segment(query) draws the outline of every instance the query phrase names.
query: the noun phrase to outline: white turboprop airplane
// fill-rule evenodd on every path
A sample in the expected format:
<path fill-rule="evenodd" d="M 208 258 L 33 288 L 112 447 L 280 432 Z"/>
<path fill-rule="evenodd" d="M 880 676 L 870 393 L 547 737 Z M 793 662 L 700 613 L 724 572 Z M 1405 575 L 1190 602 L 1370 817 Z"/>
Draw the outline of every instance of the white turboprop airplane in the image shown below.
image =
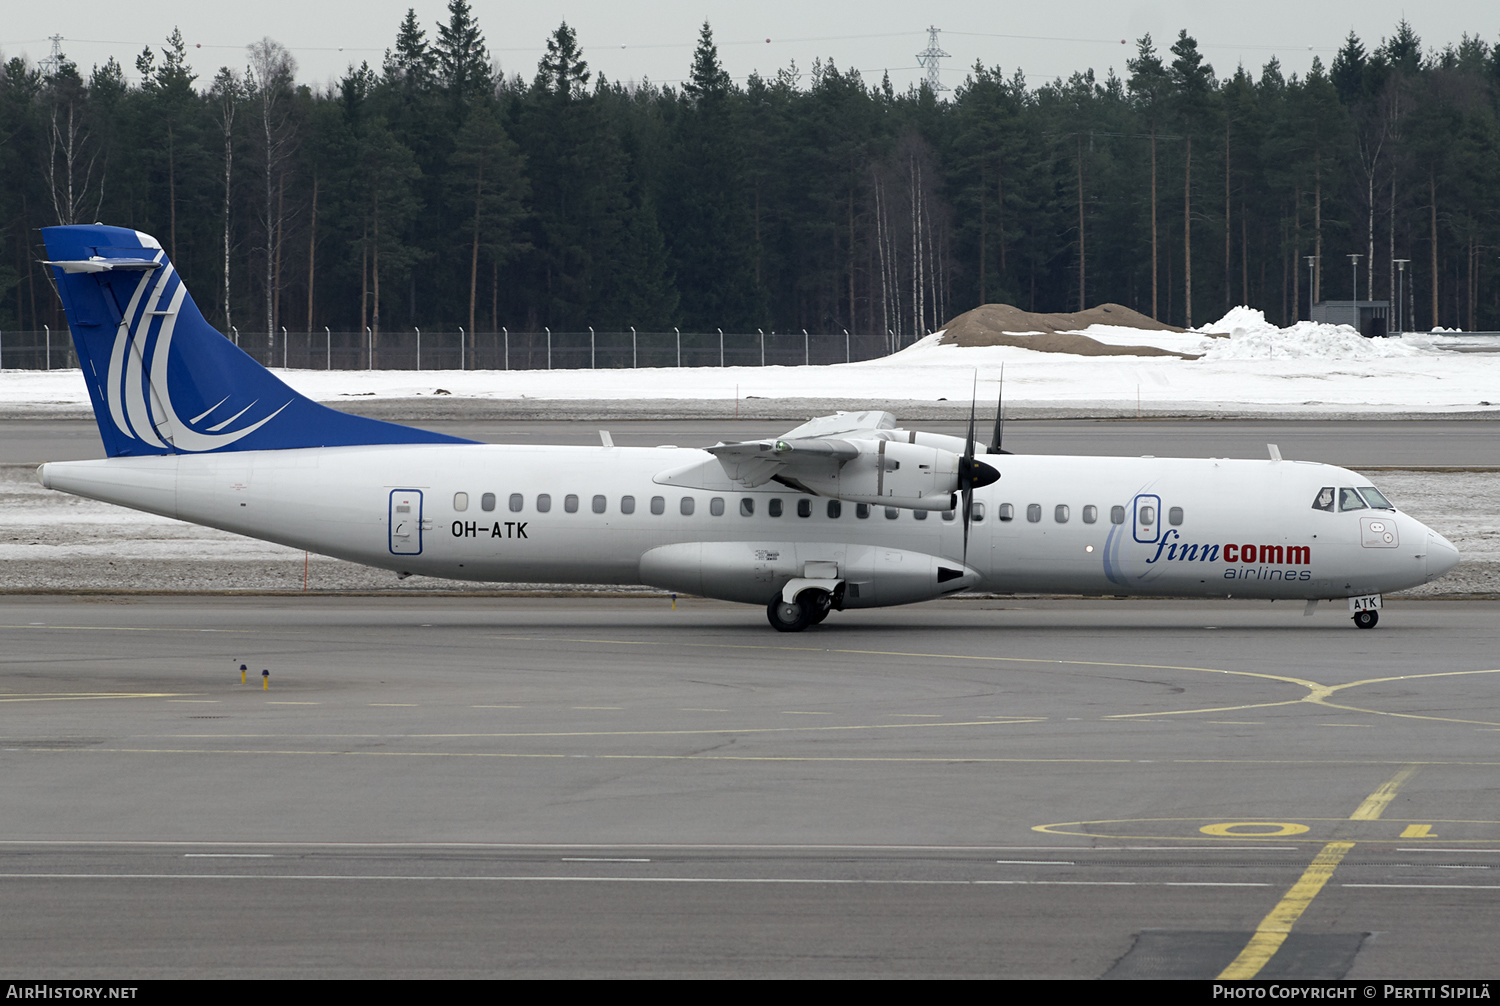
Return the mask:
<path fill-rule="evenodd" d="M 50 488 L 399 572 L 484 581 L 644 584 L 765 607 L 776 630 L 799 631 L 837 610 L 917 602 L 972 588 L 1001 592 L 1283 599 L 1347 599 L 1356 625 L 1374 627 L 1383 594 L 1436 579 L 1457 564 L 1459 553 L 1444 537 L 1394 507 L 1366 478 L 1341 468 L 1281 459 L 1273 446 L 1269 460 L 1013 456 L 974 440 L 972 412 L 968 438 L 901 430 L 887 412 L 843 413 L 813 420 L 776 439 L 689 449 L 596 447 L 537 447 L 482 444 L 338 412 L 298 395 L 206 323 L 156 240 L 133 230 L 95 225 L 47 228 L 44 235 L 108 459 L 42 465 L 40 481 Z"/>

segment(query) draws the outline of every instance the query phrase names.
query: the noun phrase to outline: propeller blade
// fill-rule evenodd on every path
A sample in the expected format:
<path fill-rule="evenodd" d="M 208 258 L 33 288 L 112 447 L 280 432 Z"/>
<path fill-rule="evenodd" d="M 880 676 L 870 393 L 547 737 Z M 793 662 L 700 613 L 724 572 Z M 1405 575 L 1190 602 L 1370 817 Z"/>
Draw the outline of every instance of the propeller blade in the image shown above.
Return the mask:
<path fill-rule="evenodd" d="M 974 377 L 974 383 L 971 395 L 971 408 L 966 439 L 967 444 L 965 457 L 972 458 L 974 453 L 975 426 L 977 409 L 977 370 Z"/>
<path fill-rule="evenodd" d="M 960 483 L 962 488 L 963 561 L 967 566 L 967 551 L 972 520 L 972 507 L 973 487 L 975 479 L 975 427 L 977 407 L 977 369 L 971 394 L 971 411 L 966 438 L 965 453 L 962 460 Z"/>
<path fill-rule="evenodd" d="M 967 566 L 967 553 L 972 517 L 972 499 L 973 493 L 971 485 L 966 485 L 962 492 L 962 501 L 963 515 L 962 519 L 963 533 L 963 563 Z"/>
<path fill-rule="evenodd" d="M 1000 383 L 994 429 L 991 440 L 986 453 L 991 454 L 998 454 L 1007 453 L 1002 449 L 1004 420 L 1003 403 L 1004 366 L 1002 362 L 1000 377 Z"/>

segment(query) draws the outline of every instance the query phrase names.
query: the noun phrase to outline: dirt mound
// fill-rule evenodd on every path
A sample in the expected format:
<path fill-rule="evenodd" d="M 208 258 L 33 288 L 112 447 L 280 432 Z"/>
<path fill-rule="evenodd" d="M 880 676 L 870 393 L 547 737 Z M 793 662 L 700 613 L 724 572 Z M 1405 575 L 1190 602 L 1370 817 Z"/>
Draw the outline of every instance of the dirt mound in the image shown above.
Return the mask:
<path fill-rule="evenodd" d="M 1031 313 L 1007 304 L 986 304 L 966 312 L 948 322 L 942 342 L 962 346 L 1012 346 L 1039 351 L 1085 356 L 1123 355 L 1136 356 L 1175 356 L 1192 359 L 1197 357 L 1149 346 L 1107 345 L 1082 335 L 1069 334 L 1096 324 L 1160 331 L 1181 332 L 1186 330 L 1159 322 L 1120 304 L 1106 303 L 1081 312 L 1063 313 Z"/>

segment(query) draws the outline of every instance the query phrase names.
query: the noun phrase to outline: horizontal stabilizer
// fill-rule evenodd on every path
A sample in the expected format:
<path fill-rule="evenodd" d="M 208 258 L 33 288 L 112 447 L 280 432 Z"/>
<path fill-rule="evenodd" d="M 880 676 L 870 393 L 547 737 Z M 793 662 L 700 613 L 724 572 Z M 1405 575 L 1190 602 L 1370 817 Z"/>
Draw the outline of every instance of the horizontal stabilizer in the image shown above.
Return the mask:
<path fill-rule="evenodd" d="M 162 263 L 149 259 L 138 258 L 134 259 L 111 259 L 95 256 L 88 259 L 76 260 L 44 261 L 44 264 L 60 269 L 66 274 L 83 273 L 94 273 L 118 270 L 154 270 L 160 267 Z"/>

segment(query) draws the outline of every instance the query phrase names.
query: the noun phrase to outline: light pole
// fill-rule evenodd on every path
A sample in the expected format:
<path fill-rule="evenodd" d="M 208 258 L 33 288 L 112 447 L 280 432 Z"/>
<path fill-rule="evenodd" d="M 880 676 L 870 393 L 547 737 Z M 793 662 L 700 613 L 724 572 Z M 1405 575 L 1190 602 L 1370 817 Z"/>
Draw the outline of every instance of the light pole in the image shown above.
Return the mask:
<path fill-rule="evenodd" d="M 1308 254 L 1305 258 L 1309 271 L 1309 282 L 1308 286 L 1309 296 L 1309 320 L 1311 320 L 1314 293 L 1313 292 L 1314 266 L 1317 257 Z"/>
<path fill-rule="evenodd" d="M 1405 265 L 1409 263 L 1410 259 L 1392 259 L 1393 263 L 1398 267 L 1397 299 L 1397 314 L 1398 334 L 1404 333 L 1404 277 Z"/>
<path fill-rule="evenodd" d="M 1346 256 L 1351 260 L 1351 273 L 1352 277 L 1351 298 L 1353 317 L 1353 326 L 1356 332 L 1360 332 L 1359 317 L 1359 311 L 1357 297 L 1357 264 L 1364 255 L 1357 253 L 1350 253 Z"/>

